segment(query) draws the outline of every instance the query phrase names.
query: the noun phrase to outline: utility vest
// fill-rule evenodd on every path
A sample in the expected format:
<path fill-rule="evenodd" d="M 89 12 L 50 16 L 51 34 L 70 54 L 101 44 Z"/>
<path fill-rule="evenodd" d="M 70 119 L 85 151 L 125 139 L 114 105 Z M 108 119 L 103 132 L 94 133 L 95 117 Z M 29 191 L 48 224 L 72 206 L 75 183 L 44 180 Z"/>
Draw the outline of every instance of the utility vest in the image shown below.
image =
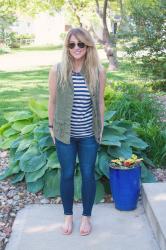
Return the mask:
<path fill-rule="evenodd" d="M 68 77 L 68 81 L 63 90 L 59 83 L 60 81 L 60 73 L 59 75 L 60 69 L 60 64 L 57 64 L 56 79 L 56 101 L 54 119 L 53 129 L 55 137 L 59 140 L 63 142 L 63 143 L 70 144 L 70 137 L 71 121 L 71 117 L 73 102 L 74 92 L 74 88 L 72 79 L 72 75 Z M 101 128 L 101 117 L 99 107 L 99 80 L 97 81 L 95 91 L 91 92 L 90 88 L 85 76 L 84 69 L 82 69 L 80 73 L 85 77 L 85 80 L 91 96 L 92 102 L 93 125 L 93 129 L 96 141 L 99 143 L 101 142 L 100 138 Z"/>

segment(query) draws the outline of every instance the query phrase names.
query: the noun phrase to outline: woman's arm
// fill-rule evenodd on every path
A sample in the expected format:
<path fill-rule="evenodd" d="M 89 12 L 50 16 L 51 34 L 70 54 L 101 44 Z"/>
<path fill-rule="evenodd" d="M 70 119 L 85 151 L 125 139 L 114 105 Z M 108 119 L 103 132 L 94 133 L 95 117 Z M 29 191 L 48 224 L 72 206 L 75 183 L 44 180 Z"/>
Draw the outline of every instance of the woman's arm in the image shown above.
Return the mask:
<path fill-rule="evenodd" d="M 48 82 L 49 86 L 49 94 L 48 109 L 48 113 L 49 125 L 54 125 L 54 116 L 55 112 L 56 96 L 56 65 L 54 66 L 50 69 Z M 53 128 L 50 128 L 51 137 L 52 137 L 54 143 L 55 145 L 55 136 L 53 132 Z"/>
<path fill-rule="evenodd" d="M 106 73 L 104 68 L 103 66 L 99 73 L 99 87 L 100 85 L 99 90 L 99 106 L 101 117 L 102 131 L 101 129 L 100 141 L 101 139 L 104 126 L 104 113 L 105 109 L 104 98 L 104 93 L 106 78 Z"/>

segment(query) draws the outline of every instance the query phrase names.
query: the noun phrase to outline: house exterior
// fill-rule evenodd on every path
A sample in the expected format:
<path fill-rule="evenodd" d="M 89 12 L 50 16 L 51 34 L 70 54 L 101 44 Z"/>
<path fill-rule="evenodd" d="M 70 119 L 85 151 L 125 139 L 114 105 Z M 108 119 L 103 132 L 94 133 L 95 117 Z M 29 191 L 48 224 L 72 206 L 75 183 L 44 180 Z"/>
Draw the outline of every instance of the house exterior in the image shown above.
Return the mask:
<path fill-rule="evenodd" d="M 41 13 L 37 15 L 33 18 L 28 16 L 19 15 L 18 20 L 12 27 L 13 31 L 18 33 L 19 34 L 33 34 L 35 38 L 34 41 L 34 45 L 42 45 L 53 44 L 58 45 L 62 43 L 62 35 L 65 31 L 65 18 L 63 13 L 58 13 L 57 12 L 55 16 L 49 14 L 49 13 L 44 12 L 46 13 Z"/>

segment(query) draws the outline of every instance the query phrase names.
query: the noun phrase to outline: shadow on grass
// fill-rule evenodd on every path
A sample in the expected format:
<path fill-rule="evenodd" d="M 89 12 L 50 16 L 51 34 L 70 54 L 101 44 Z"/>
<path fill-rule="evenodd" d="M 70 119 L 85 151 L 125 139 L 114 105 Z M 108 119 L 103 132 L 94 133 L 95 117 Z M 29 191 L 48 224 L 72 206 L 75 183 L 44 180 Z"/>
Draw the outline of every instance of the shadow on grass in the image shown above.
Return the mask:
<path fill-rule="evenodd" d="M 35 87 L 32 89 L 27 89 L 27 90 L 23 92 L 15 91 L 9 91 L 3 92 L 3 98 L 1 98 L 0 107 L 0 126 L 5 123 L 6 123 L 6 121 L 4 117 L 4 114 L 7 112 L 15 111 L 28 110 L 28 103 L 31 98 L 36 99 L 34 100 L 47 99 L 48 101 L 48 91 L 46 87 L 41 89 L 42 88 L 35 88 Z"/>
<path fill-rule="evenodd" d="M 0 74 L 0 86 L 1 84 L 0 93 L 1 97 L 0 102 L 0 126 L 6 122 L 3 114 L 10 111 L 23 110 L 29 109 L 28 108 L 28 103 L 29 99 L 33 98 L 36 99 L 48 98 L 48 74 L 50 67 L 48 67 L 50 66 L 42 68 L 38 68 L 34 70 L 18 72 L 7 72 L 1 71 Z"/>
<path fill-rule="evenodd" d="M 146 72 L 143 71 L 141 60 L 140 62 L 139 58 L 137 63 L 132 63 L 130 59 L 128 58 L 119 58 L 118 61 L 119 65 L 118 66 L 118 70 L 116 71 L 112 71 L 112 72 L 108 70 L 107 73 L 107 78 L 111 81 L 116 81 L 127 82 L 131 81 L 131 82 L 135 81 L 140 82 L 149 80 L 149 74 L 148 76 Z M 108 63 L 103 63 L 104 67 L 108 69 Z"/>
<path fill-rule="evenodd" d="M 43 69 L 41 68 L 35 69 L 35 70 L 16 72 L 10 72 L 0 71 L 0 77 L 1 81 L 18 81 L 29 80 L 27 81 L 36 80 L 44 80 L 48 79 L 48 75 L 50 67 L 48 67 Z"/>
<path fill-rule="evenodd" d="M 0 108 L 0 126 L 4 122 L 3 113 L 8 111 L 15 110 L 23 110 L 27 109 L 29 99 L 32 98 L 39 99 L 44 97 L 48 98 L 48 78 L 49 70 L 51 66 L 46 66 L 48 67 L 42 66 L 44 67 L 39 67 L 32 70 L 26 71 L 10 72 L 0 71 L 0 93 L 1 97 Z M 107 72 L 107 76 L 108 82 L 114 82 L 118 81 L 123 82 L 130 82 L 137 81 L 137 83 L 141 83 L 146 81 L 147 77 L 143 79 L 143 72 L 141 73 L 140 69 L 141 65 L 139 59 L 137 64 L 132 64 L 130 59 L 124 58 L 119 58 L 119 70 L 114 72 Z M 107 69 L 108 67 L 108 63 L 102 63 Z"/>

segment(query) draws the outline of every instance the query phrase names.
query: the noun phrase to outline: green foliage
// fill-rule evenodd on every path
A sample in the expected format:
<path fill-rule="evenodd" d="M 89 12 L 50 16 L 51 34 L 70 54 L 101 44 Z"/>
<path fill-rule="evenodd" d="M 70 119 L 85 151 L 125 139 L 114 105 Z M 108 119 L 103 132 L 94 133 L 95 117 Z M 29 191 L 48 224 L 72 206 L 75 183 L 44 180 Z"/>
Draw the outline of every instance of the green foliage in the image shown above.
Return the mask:
<path fill-rule="evenodd" d="M 113 86 L 107 85 L 105 91 L 105 102 L 107 110 L 116 110 L 116 115 L 112 118 L 117 120 L 121 119 L 130 120 L 135 128 L 139 136 L 147 142 L 149 146 L 146 150 L 148 157 L 157 165 L 162 166 L 166 160 L 166 150 L 165 146 L 166 136 L 166 127 L 165 123 L 161 121 L 161 117 L 165 116 L 164 112 L 164 108 L 155 96 L 155 95 L 148 91 L 146 87 L 136 84 L 119 83 L 115 83 L 111 85 Z"/>
<path fill-rule="evenodd" d="M 161 81 L 163 80 L 160 81 L 160 80 L 156 81 L 153 81 L 150 83 L 149 84 L 150 87 L 152 87 L 152 90 L 157 91 L 161 91 L 166 92 L 166 85 L 165 80 Z"/>
<path fill-rule="evenodd" d="M 0 127 L 0 134 L 1 138 L 0 149 L 6 149 L 10 148 L 10 159 L 9 166 L 5 172 L 1 174 L 0 179 L 11 177 L 11 182 L 15 184 L 20 181 L 26 180 L 27 190 L 31 192 L 36 192 L 43 190 L 44 195 L 47 197 L 54 197 L 60 195 L 59 187 L 60 177 L 60 167 L 56 152 L 56 148 L 51 139 L 48 127 L 47 111 L 47 103 L 44 101 L 39 103 L 32 99 L 29 102 L 29 111 L 19 111 L 5 114 L 5 118 L 8 122 Z M 77 164 L 75 174 L 75 192 L 74 196 L 75 200 L 81 199 L 81 176 L 78 167 L 78 162 Z M 97 192 L 95 201 L 98 202 L 104 197 L 104 188 L 102 184 L 97 182 Z"/>
<path fill-rule="evenodd" d="M 128 35 L 130 41 L 131 39 L 131 43 L 129 47 L 126 47 L 127 52 L 132 55 L 136 55 L 136 52 L 140 52 L 140 56 L 142 59 L 144 70 L 149 70 L 153 73 L 155 78 L 159 77 L 162 79 L 166 78 L 165 72 L 166 66 L 164 57 L 165 51 L 165 42 L 164 38 L 166 34 L 165 31 L 165 2 L 162 0 L 154 0 L 150 1 L 140 0 L 141 1 L 128 0 L 128 6 L 130 14 L 130 32 Z"/>
<path fill-rule="evenodd" d="M 0 108 L 0 126 L 5 123 L 5 118 L 4 120 L 3 114 L 10 112 L 8 111 L 23 110 L 28 110 L 28 103 L 30 98 L 32 98 L 36 99 L 36 97 L 43 100 L 44 98 L 48 99 L 48 88 L 47 84 L 49 68 L 48 66 L 43 68 L 44 67 L 35 68 L 35 70 L 23 71 L 13 72 L 9 72 L 1 71 L 0 74 L 1 95 Z M 38 48 L 41 49 L 43 48 Z"/>
<path fill-rule="evenodd" d="M 10 48 L 21 48 L 19 47 L 23 45 L 27 44 L 25 45 L 29 45 L 33 42 L 34 38 L 34 35 L 32 34 L 19 34 L 15 32 L 10 32 L 9 37 L 9 39 L 8 44 Z"/>
<path fill-rule="evenodd" d="M 48 1 L 32 0 L 31 1 L 25 0 L 14 0 L 6 1 L 0 0 L 0 43 L 4 45 L 4 48 L 8 46 L 12 48 L 20 48 L 20 45 L 26 44 L 30 44 L 33 40 L 33 35 L 23 34 L 25 35 L 19 35 L 16 33 L 11 31 L 11 27 L 17 19 L 17 14 L 19 13 L 23 14 L 24 13 L 27 15 L 34 16 L 40 12 L 46 11 L 49 10 L 51 14 L 58 10 L 63 6 L 64 2 L 63 0 L 59 1 L 60 0 L 52 0 Z M 0 54 L 8 52 L 8 49 L 0 49 Z"/>
<path fill-rule="evenodd" d="M 146 149 L 148 146 L 144 141 L 139 138 L 138 137 L 136 133 L 133 129 L 132 123 L 129 121 L 123 120 L 117 121 L 119 120 L 111 121 L 108 115 L 106 115 L 111 112 L 108 112 L 107 114 L 106 112 L 105 122 L 102 140 L 101 145 L 104 146 L 102 150 L 104 149 L 104 151 L 108 153 L 108 158 L 111 159 L 122 157 L 126 159 L 130 158 L 132 156 L 133 152 L 140 150 L 140 151 Z"/>
<path fill-rule="evenodd" d="M 11 26 L 16 20 L 17 19 L 15 13 L 12 11 L 4 11 L 0 5 L 0 43 L 4 45 L 4 49 L 5 47 L 5 46 L 9 45 L 10 41 L 10 36 L 11 32 L 10 28 Z"/>
<path fill-rule="evenodd" d="M 0 56 L 2 54 L 6 54 L 11 52 L 11 50 L 7 45 L 3 44 L 2 46 L 1 44 L 0 51 Z"/>
<path fill-rule="evenodd" d="M 27 185 L 27 190 L 31 192 L 39 192 L 41 189 L 46 197 L 54 197 L 60 195 L 59 185 L 60 179 L 60 167 L 56 151 L 56 147 L 53 143 L 48 128 L 48 119 L 45 112 L 47 107 L 46 102 L 37 102 L 31 99 L 29 102 L 29 106 L 30 110 L 26 111 L 19 111 L 7 114 L 5 116 L 7 123 L 0 127 L 0 134 L 1 138 L 0 149 L 6 149 L 10 148 L 10 156 L 9 167 L 0 176 L 0 180 L 10 177 L 13 184 L 25 180 Z M 95 173 L 97 185 L 97 190 L 95 200 L 96 203 L 103 199 L 105 192 L 105 187 L 101 180 L 104 175 L 108 180 L 109 176 L 108 173 L 110 160 L 116 157 L 122 156 L 126 158 L 130 157 L 133 151 L 141 155 L 141 153 L 148 145 L 138 137 L 132 126 L 131 122 L 123 120 L 119 121 L 112 121 L 113 116 L 115 115 L 115 111 L 109 111 L 105 113 L 105 123 L 102 141 L 98 153 L 96 163 Z M 75 191 L 74 196 L 75 200 L 81 200 L 81 177 L 78 159 L 77 158 L 75 172 Z"/>
<path fill-rule="evenodd" d="M 36 14 L 47 10 L 51 8 L 51 7 L 57 10 L 59 10 L 64 3 L 64 1 L 62 0 L 61 1 L 57 0 L 44 1 L 36 0 L 29 1 L 27 0 L 14 0 L 6 1 L 0 0 L 0 7 L 1 12 L 2 10 L 6 13 L 10 12 L 17 13 L 18 11 L 22 13 L 27 13 L 25 14 L 33 16 Z"/>

